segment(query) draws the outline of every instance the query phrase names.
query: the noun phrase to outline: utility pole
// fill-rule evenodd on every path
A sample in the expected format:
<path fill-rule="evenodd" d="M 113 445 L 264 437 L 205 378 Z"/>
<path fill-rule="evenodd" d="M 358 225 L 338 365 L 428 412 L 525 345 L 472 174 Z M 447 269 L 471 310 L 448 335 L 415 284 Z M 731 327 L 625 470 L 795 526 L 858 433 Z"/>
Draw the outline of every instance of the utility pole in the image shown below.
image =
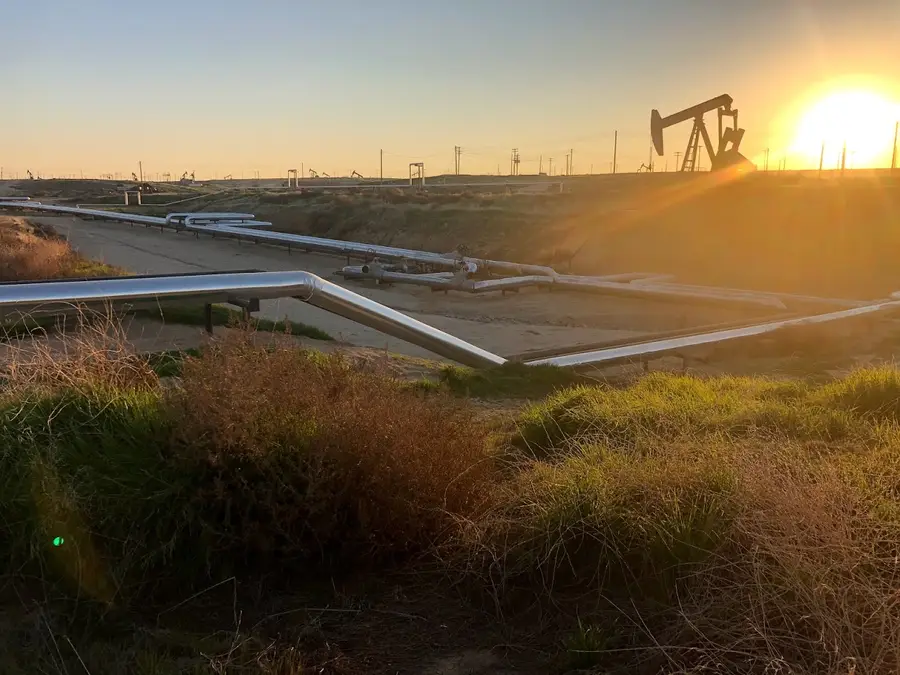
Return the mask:
<path fill-rule="evenodd" d="M 380 183 L 383 183 L 383 149 L 381 149 L 380 152 Z"/>
<path fill-rule="evenodd" d="M 460 175 L 460 166 L 461 146 L 454 146 L 454 157 L 455 175 L 458 176 Z"/>
<path fill-rule="evenodd" d="M 574 175 L 574 149 L 570 149 L 569 158 L 569 175 Z"/>
<path fill-rule="evenodd" d="M 764 169 L 767 173 L 768 172 L 769 160 L 769 156 L 770 152 L 769 148 L 766 148 L 765 157 Z"/>
<path fill-rule="evenodd" d="M 895 128 L 894 141 L 892 153 L 891 169 L 892 171 L 896 169 L 897 156 L 897 152 L 898 134 L 900 134 L 900 121 L 895 123 Z"/>
<path fill-rule="evenodd" d="M 142 167 L 142 163 L 143 162 L 139 161 L 139 178 L 141 183 L 143 183 L 143 176 Z"/>
<path fill-rule="evenodd" d="M 617 129 L 614 133 L 614 151 L 612 163 L 612 173 L 615 174 L 617 166 L 617 138 L 618 134 Z"/>
<path fill-rule="evenodd" d="M 846 160 L 847 146 L 845 141 L 843 146 L 841 158 L 841 174 L 843 177 L 846 165 Z"/>
<path fill-rule="evenodd" d="M 552 169 L 552 165 L 553 159 L 551 156 L 548 161 L 549 163 L 548 171 L 548 175 L 552 176 L 553 174 Z"/>
<path fill-rule="evenodd" d="M 676 163 L 675 170 L 676 172 L 679 171 L 679 167 L 680 157 L 681 157 L 683 153 L 681 151 L 677 151 L 673 154 L 675 154 Z"/>
<path fill-rule="evenodd" d="M 822 172 L 823 168 L 825 148 L 825 143 L 823 140 L 821 147 L 820 153 L 819 172 L 819 177 L 821 177 Z"/>
<path fill-rule="evenodd" d="M 540 176 L 543 172 L 543 158 L 541 153 L 539 161 L 539 174 Z"/>

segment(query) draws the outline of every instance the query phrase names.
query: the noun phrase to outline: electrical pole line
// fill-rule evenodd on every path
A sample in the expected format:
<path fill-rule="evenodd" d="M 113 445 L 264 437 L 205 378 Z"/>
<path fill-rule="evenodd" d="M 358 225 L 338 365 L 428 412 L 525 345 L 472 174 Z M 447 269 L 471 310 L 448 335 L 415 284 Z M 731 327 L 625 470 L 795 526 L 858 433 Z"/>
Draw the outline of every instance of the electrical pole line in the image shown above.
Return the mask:
<path fill-rule="evenodd" d="M 552 169 L 552 165 L 553 159 L 551 156 L 548 160 L 549 164 L 548 169 L 548 175 L 552 176 L 553 174 Z"/>
<path fill-rule="evenodd" d="M 383 149 L 380 149 L 380 184 L 383 184 Z"/>
<path fill-rule="evenodd" d="M 539 175 L 543 175 L 543 157 L 541 153 L 539 160 Z"/>
<path fill-rule="evenodd" d="M 820 178 L 822 173 L 823 168 L 825 149 L 825 142 L 823 141 L 821 145 L 820 156 L 819 168 L 818 170 Z"/>
<path fill-rule="evenodd" d="M 676 172 L 680 170 L 679 168 L 679 164 L 680 158 L 681 157 L 683 153 L 681 151 L 677 151 L 673 154 L 675 154 L 676 163 L 675 170 Z"/>
<path fill-rule="evenodd" d="M 895 123 L 895 128 L 894 141 L 892 153 L 891 168 L 892 171 L 896 169 L 897 158 L 897 154 L 898 134 L 900 134 L 900 121 Z"/>
<path fill-rule="evenodd" d="M 574 175 L 574 149 L 570 149 L 569 158 L 569 175 Z"/>
<path fill-rule="evenodd" d="M 617 142 L 618 134 L 617 129 L 614 133 L 614 151 L 612 163 L 612 173 L 615 174 L 617 170 Z"/>

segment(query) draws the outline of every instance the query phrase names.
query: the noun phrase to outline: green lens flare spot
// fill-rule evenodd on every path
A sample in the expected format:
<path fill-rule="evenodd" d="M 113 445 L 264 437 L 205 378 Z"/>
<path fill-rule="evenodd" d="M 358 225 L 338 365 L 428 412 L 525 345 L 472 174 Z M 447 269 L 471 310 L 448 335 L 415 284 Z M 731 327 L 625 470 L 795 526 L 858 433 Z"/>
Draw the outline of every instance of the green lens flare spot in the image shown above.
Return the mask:
<path fill-rule="evenodd" d="M 64 537 L 60 536 L 57 536 L 53 538 L 52 542 L 54 547 L 58 547 L 62 545 L 65 541 Z"/>

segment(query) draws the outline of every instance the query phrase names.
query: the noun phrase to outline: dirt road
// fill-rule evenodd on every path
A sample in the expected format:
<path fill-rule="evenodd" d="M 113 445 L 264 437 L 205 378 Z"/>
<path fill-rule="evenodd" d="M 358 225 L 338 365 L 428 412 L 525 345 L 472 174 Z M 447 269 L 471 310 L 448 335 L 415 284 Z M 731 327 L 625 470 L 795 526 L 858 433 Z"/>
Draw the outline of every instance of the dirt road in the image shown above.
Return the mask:
<path fill-rule="evenodd" d="M 505 296 L 432 293 L 429 289 L 403 286 L 388 287 L 356 282 L 346 282 L 333 274 L 347 261 L 331 256 L 287 252 L 280 248 L 223 240 L 120 224 L 61 217 L 31 217 L 32 221 L 51 225 L 84 255 L 138 273 L 175 273 L 248 269 L 309 271 L 491 351 L 506 355 L 530 350 L 640 337 L 655 332 L 751 317 L 747 309 L 714 308 L 571 293 L 524 292 Z M 433 356 L 424 350 L 292 299 L 263 301 L 260 316 L 273 319 L 286 318 L 314 325 L 353 345 L 383 349 L 413 356 Z"/>

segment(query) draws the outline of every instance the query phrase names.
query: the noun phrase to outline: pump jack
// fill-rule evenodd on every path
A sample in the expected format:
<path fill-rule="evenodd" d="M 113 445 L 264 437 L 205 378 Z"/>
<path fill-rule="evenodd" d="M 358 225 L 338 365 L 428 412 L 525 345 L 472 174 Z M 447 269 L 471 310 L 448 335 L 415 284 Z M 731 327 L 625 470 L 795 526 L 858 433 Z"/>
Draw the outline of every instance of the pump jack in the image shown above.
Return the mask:
<path fill-rule="evenodd" d="M 676 124 L 693 119 L 693 126 L 680 171 L 697 171 L 699 147 L 701 136 L 710 160 L 712 171 L 735 167 L 746 170 L 756 167 L 738 151 L 745 131 L 738 127 L 738 110 L 732 108 L 733 99 L 730 95 L 724 94 L 663 118 L 655 108 L 651 113 L 651 136 L 657 155 L 663 156 L 663 130 Z M 704 114 L 716 109 L 718 113 L 718 145 L 714 148 L 703 119 Z M 723 127 L 724 117 L 730 117 L 734 123 L 732 127 Z"/>
<path fill-rule="evenodd" d="M 350 178 L 355 178 L 364 179 L 364 177 L 358 172 L 354 170 L 350 173 Z"/>

